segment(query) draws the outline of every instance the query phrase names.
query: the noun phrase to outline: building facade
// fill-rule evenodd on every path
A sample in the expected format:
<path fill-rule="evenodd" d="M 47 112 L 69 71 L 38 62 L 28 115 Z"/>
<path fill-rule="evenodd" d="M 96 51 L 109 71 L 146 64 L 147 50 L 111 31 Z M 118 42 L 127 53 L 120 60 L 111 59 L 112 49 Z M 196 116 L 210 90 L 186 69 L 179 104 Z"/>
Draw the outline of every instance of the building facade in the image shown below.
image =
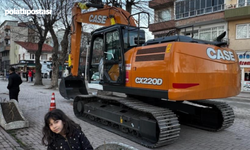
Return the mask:
<path fill-rule="evenodd" d="M 232 7 L 228 8 L 230 9 L 225 10 L 225 19 L 227 20 L 228 24 L 229 32 L 229 36 L 230 42 L 229 47 L 237 52 L 239 58 L 242 76 L 242 89 L 245 90 L 250 90 L 250 45 L 249 47 L 250 39 L 250 1 L 248 0 L 232 0 L 231 2 L 230 0 Z"/>
<path fill-rule="evenodd" d="M 29 68 L 35 68 L 34 59 L 35 61 L 35 53 L 38 48 L 37 43 L 39 40 L 38 32 L 36 32 L 36 27 L 31 23 L 33 22 L 26 22 L 18 23 L 18 21 L 5 20 L 1 25 L 0 28 L 0 55 L 3 57 L 0 57 L 0 71 L 3 75 L 4 71 L 6 73 L 11 66 L 15 67 L 17 71 L 25 71 Z M 40 61 L 47 61 L 51 59 L 52 51 L 52 47 L 47 45 L 44 45 L 41 56 Z"/>
<path fill-rule="evenodd" d="M 242 90 L 250 90 L 250 60 L 249 53 L 250 47 L 247 45 L 250 41 L 250 0 L 153 0 L 149 2 L 149 7 L 153 9 L 155 15 L 154 19 L 154 23 L 150 24 L 149 29 L 151 31 L 155 38 L 166 36 L 174 34 L 184 35 L 199 39 L 212 41 L 222 33 L 226 30 L 226 37 L 222 40 L 227 41 L 229 48 L 235 50 L 239 57 L 242 74 Z M 245 87 L 249 85 L 249 88 L 245 88 Z"/>
<path fill-rule="evenodd" d="M 34 70 L 35 68 L 35 52 L 36 52 L 38 48 L 38 44 L 36 43 L 26 42 L 18 41 L 14 41 L 14 44 L 12 45 L 13 49 L 13 51 L 15 51 L 15 57 L 12 61 L 15 63 L 12 66 L 16 67 L 18 72 L 25 72 L 28 70 Z M 40 58 L 40 62 L 45 62 L 50 61 L 50 60 L 52 56 L 52 47 L 46 44 L 44 44 L 42 50 L 42 54 Z"/>
<path fill-rule="evenodd" d="M 155 13 L 154 23 L 149 25 L 149 29 L 155 37 L 155 38 L 173 34 L 178 34 L 182 35 L 191 36 L 195 38 L 206 40 L 210 40 L 211 41 L 223 32 L 227 30 L 227 23 L 224 18 L 224 13 L 225 5 L 224 0 L 166 0 L 154 0 L 149 2 L 149 7 L 153 8 Z"/>
<path fill-rule="evenodd" d="M 28 22 L 24 23 L 18 23 L 18 21 L 9 20 L 5 20 L 0 26 L 0 56 L 1 54 L 0 63 L 0 72 L 6 72 L 10 67 L 19 63 L 18 52 L 16 49 L 15 45 L 15 41 L 32 42 L 37 42 L 38 40 L 37 32 L 35 32 L 35 26 L 31 24 L 33 23 Z"/>
<path fill-rule="evenodd" d="M 5 20 L 0 26 L 0 53 L 2 57 L 1 58 L 0 72 L 3 72 L 9 69 L 10 65 L 10 59 L 9 55 L 10 53 L 10 49 L 11 37 L 10 39 L 11 29 L 14 27 L 18 25 L 18 21 Z"/>

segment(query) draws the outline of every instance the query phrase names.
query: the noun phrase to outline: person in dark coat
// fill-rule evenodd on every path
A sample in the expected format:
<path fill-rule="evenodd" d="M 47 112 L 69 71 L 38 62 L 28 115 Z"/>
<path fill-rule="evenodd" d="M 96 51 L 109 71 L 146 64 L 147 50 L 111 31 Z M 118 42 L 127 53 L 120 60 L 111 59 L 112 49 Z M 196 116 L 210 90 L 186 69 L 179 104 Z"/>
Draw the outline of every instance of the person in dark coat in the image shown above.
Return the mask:
<path fill-rule="evenodd" d="M 19 86 L 22 82 L 21 77 L 15 73 L 15 68 L 11 67 L 9 70 L 8 86 L 7 87 L 9 90 L 9 95 L 10 99 L 14 99 L 18 101 L 18 95 L 20 90 Z"/>
<path fill-rule="evenodd" d="M 82 131 L 80 126 L 73 121 L 67 116 L 66 116 L 64 112 L 59 109 L 55 109 L 51 111 L 50 111 L 45 115 L 44 120 L 45 125 L 43 128 L 43 134 L 42 143 L 47 146 L 47 150 L 54 150 L 58 149 L 69 150 L 93 150 L 93 148 L 85 135 Z"/>

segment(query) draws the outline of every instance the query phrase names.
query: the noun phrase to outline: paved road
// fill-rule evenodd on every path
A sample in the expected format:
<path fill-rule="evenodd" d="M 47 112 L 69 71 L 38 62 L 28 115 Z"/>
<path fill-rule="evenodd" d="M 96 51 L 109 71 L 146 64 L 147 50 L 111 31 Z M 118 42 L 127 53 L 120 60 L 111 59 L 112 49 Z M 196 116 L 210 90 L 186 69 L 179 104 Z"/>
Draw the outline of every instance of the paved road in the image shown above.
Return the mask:
<path fill-rule="evenodd" d="M 29 128 L 20 129 L 11 131 L 13 136 L 18 139 L 25 145 L 24 149 L 35 150 L 43 150 L 47 149 L 41 144 L 42 133 L 41 135 L 41 130 L 44 124 L 43 118 L 49 108 L 52 92 L 55 92 L 56 107 L 64 111 L 76 122 L 80 124 L 87 137 L 88 137 L 94 148 L 95 148 L 102 144 L 109 142 L 121 142 L 129 145 L 141 150 L 150 150 L 142 146 L 129 140 L 80 120 L 75 117 L 71 100 L 69 101 L 60 96 L 58 90 L 47 89 L 49 81 L 49 79 L 44 79 L 45 86 L 35 86 L 31 83 L 24 82 L 21 86 L 21 90 L 19 98 L 20 100 L 20 107 L 25 117 L 29 120 L 30 124 Z M 248 93 L 241 93 L 238 97 L 234 97 L 234 99 L 227 99 L 228 103 L 233 107 L 236 116 L 235 123 L 229 128 L 220 132 L 209 132 L 182 125 L 181 126 L 181 133 L 178 141 L 170 145 L 158 148 L 155 150 L 227 150 L 250 150 L 250 133 L 249 135 L 250 127 L 250 101 Z M 0 99 L 8 99 L 8 91 L 6 88 L 8 82 L 0 80 Z M 9 148 L 7 143 L 3 148 Z M 225 99 L 220 99 L 217 101 L 225 101 Z M 0 150 L 1 146 L 1 135 L 0 138 Z"/>

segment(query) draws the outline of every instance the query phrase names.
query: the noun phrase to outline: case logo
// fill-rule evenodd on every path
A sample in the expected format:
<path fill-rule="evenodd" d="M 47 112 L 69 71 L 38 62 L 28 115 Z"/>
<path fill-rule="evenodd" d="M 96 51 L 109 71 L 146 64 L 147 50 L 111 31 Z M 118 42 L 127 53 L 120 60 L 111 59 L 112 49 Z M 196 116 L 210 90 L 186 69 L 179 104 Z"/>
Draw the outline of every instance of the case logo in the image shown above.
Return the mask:
<path fill-rule="evenodd" d="M 107 16 L 97 15 L 90 15 L 89 17 L 89 21 L 92 22 L 104 24 L 106 23 Z"/>
<path fill-rule="evenodd" d="M 208 57 L 212 59 L 216 59 L 220 60 L 220 59 L 224 60 L 235 61 L 234 55 L 233 52 L 225 50 L 220 50 L 219 48 L 216 52 L 213 48 L 207 48 L 207 53 Z"/>

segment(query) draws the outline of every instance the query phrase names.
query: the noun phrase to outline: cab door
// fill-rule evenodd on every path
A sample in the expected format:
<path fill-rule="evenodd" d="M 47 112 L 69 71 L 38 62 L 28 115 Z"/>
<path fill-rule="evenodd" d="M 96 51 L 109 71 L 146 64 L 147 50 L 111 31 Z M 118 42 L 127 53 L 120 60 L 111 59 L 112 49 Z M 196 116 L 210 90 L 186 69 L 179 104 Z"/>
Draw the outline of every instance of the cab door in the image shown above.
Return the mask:
<path fill-rule="evenodd" d="M 125 74 L 124 55 L 123 45 L 122 43 L 123 41 L 119 27 L 118 29 L 113 30 L 106 32 L 105 31 L 104 44 L 104 50 L 103 69 L 103 79 L 104 83 L 111 85 L 125 85 Z"/>

